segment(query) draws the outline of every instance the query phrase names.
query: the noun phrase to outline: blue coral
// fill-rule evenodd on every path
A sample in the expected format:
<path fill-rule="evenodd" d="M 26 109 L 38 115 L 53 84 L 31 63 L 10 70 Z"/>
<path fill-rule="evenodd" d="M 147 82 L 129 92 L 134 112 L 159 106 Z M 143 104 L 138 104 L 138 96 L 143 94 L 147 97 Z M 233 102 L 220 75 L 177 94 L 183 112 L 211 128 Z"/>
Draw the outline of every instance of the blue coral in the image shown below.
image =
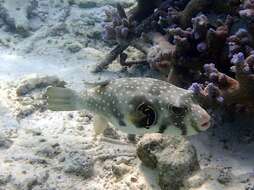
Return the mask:
<path fill-rule="evenodd" d="M 189 90 L 196 94 L 200 94 L 202 90 L 202 85 L 198 83 L 194 83 L 187 89 Z"/>
<path fill-rule="evenodd" d="M 243 64 L 245 59 L 245 57 L 243 53 L 241 52 L 238 53 L 233 55 L 233 58 L 231 59 L 231 63 L 235 65 Z"/>

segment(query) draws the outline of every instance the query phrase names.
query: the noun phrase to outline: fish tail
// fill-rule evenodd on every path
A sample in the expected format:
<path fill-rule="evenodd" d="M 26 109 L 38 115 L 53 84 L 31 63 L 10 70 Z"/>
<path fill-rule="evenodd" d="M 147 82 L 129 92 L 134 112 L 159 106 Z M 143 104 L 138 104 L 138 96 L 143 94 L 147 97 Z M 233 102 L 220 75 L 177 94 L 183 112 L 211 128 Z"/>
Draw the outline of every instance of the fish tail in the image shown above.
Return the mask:
<path fill-rule="evenodd" d="M 47 87 L 46 95 L 47 99 L 48 109 L 52 110 L 53 111 L 69 111 L 80 110 L 81 108 L 81 99 L 77 93 L 72 90 L 66 88 L 54 87 L 49 87 L 48 89 Z"/>

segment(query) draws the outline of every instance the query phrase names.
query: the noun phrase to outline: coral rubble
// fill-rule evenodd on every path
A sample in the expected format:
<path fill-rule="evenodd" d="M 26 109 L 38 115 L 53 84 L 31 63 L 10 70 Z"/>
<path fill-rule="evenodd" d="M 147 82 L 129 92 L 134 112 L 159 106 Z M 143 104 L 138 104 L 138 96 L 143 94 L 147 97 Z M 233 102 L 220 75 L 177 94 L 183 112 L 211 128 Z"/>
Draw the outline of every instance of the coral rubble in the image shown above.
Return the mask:
<path fill-rule="evenodd" d="M 253 100 L 254 94 L 253 84 L 254 74 L 254 43 L 253 39 L 254 35 L 254 0 L 183 0 L 179 1 L 173 0 L 154 0 L 148 3 L 144 0 L 137 0 L 137 6 L 126 12 L 119 3 L 116 10 L 106 12 L 106 16 L 103 35 L 104 40 L 116 44 L 113 49 L 93 71 L 100 72 L 104 69 L 116 59 L 120 56 L 120 64 L 124 67 L 131 67 L 137 64 L 142 64 L 149 65 L 151 70 L 157 70 L 160 74 L 162 78 L 180 87 L 193 90 L 204 106 L 208 107 L 222 105 L 225 107 L 240 106 L 249 112 L 253 110 L 254 104 Z M 128 55 L 124 52 L 130 45 L 145 54 L 145 59 L 142 60 L 128 61 Z"/>

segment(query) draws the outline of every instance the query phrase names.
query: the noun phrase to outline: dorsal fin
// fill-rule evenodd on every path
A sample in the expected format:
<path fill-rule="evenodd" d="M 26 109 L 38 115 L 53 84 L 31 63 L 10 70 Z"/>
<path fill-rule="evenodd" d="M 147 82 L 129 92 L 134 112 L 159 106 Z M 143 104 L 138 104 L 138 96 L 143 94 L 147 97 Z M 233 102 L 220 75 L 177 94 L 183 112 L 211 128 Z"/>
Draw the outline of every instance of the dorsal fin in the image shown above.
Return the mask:
<path fill-rule="evenodd" d="M 104 80 L 106 81 L 92 82 L 84 82 L 84 84 L 92 87 L 103 87 L 107 86 L 110 82 L 110 80 Z"/>

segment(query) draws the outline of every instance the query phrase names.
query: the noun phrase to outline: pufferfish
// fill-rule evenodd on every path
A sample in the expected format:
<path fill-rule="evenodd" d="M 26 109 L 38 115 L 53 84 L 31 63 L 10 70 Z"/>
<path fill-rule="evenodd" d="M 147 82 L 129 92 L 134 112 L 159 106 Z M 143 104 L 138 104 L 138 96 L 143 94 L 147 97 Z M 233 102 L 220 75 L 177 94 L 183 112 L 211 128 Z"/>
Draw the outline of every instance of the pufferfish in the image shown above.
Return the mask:
<path fill-rule="evenodd" d="M 210 116 L 196 101 L 192 92 L 175 86 L 167 82 L 150 78 L 124 78 L 100 83 L 91 88 L 80 93 L 77 93 L 71 89 L 55 87 L 48 87 L 46 94 L 49 109 L 55 111 L 64 111 L 87 110 L 95 114 L 94 125 L 96 135 L 100 134 L 109 126 L 113 126 L 129 134 L 142 135 L 146 133 L 162 133 L 177 136 L 181 135 L 186 136 L 193 135 L 206 130 L 210 127 Z"/>

